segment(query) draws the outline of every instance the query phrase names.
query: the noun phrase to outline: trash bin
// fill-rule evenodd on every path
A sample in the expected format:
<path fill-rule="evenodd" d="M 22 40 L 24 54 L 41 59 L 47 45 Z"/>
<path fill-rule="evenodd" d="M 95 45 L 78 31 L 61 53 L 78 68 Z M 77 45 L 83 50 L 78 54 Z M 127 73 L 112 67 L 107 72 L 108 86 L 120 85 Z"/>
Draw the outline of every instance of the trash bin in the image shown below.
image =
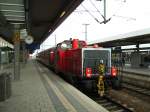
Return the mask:
<path fill-rule="evenodd" d="M 0 101 L 4 101 L 11 96 L 11 74 L 9 73 L 3 73 L 1 74 L 0 75 Z"/>
<path fill-rule="evenodd" d="M 3 73 L 1 74 L 0 75 L 0 101 L 4 101 L 6 98 L 5 94 L 6 96 L 6 79 L 4 73 Z"/>
<path fill-rule="evenodd" d="M 9 98 L 11 95 L 11 73 L 7 73 L 6 76 L 6 98 Z"/>

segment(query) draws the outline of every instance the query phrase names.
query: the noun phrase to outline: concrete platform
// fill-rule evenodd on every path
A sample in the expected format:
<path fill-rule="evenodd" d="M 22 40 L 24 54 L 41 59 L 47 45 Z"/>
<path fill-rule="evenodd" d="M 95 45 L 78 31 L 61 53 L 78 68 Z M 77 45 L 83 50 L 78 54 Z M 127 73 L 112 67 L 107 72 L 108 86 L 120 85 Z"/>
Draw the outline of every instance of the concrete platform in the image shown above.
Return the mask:
<path fill-rule="evenodd" d="M 123 82 L 134 85 L 144 88 L 150 89 L 150 69 L 148 68 L 138 68 L 124 67 L 123 69 L 122 80 Z"/>
<path fill-rule="evenodd" d="M 12 84 L 12 97 L 4 102 L 0 102 L 0 112 L 108 112 L 108 111 L 83 94 L 75 88 L 50 71 L 46 68 L 34 61 L 29 61 L 25 67 L 21 71 L 21 80 L 19 81 L 13 81 Z"/>
<path fill-rule="evenodd" d="M 129 67 L 125 67 L 124 66 L 123 71 L 126 72 L 134 73 L 138 75 L 138 74 L 141 75 L 145 75 L 150 76 L 150 68 L 133 68 Z"/>

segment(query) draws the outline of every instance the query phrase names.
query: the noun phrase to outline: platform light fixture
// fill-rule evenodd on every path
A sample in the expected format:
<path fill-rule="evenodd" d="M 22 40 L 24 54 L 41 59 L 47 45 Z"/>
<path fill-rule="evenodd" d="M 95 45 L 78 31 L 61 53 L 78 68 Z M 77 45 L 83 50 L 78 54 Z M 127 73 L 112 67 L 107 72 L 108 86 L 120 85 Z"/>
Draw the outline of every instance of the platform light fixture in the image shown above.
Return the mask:
<path fill-rule="evenodd" d="M 60 16 L 60 18 L 64 16 L 66 12 L 67 11 L 63 11 Z"/>
<path fill-rule="evenodd" d="M 25 19 L 24 18 L 20 19 L 14 18 L 7 18 L 8 21 L 23 21 L 24 23 Z"/>
<path fill-rule="evenodd" d="M 51 30 L 53 29 L 49 29 L 49 32 L 53 31 Z"/>
<path fill-rule="evenodd" d="M 24 13 L 24 11 L 22 10 L 1 10 L 1 12 L 11 12 L 20 13 Z"/>
<path fill-rule="evenodd" d="M 9 3 L 5 3 L 1 2 L 0 5 L 5 6 L 15 6 L 24 7 L 24 5 L 23 4 L 19 4 Z"/>
<path fill-rule="evenodd" d="M 4 16 L 9 17 L 16 17 L 21 18 L 25 18 L 25 16 L 19 15 L 13 15 L 9 14 Z"/>

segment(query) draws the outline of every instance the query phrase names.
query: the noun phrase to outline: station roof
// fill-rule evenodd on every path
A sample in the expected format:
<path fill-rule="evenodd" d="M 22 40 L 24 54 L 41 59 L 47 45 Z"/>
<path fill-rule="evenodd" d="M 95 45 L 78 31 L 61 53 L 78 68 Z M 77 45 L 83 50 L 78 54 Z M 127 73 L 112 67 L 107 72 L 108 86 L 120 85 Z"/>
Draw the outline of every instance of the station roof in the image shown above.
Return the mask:
<path fill-rule="evenodd" d="M 90 45 L 97 44 L 104 47 L 114 47 L 121 46 L 132 45 L 141 44 L 145 44 L 150 43 L 150 28 L 146 28 L 148 29 L 144 29 L 131 32 L 123 34 L 120 34 L 115 36 L 103 38 L 100 40 L 93 41 L 88 43 Z"/>
<path fill-rule="evenodd" d="M 29 33 L 34 37 L 34 43 L 39 44 L 43 42 L 48 36 L 49 35 L 64 21 L 69 15 L 83 0 L 0 0 L 0 35 L 6 40 L 11 43 L 12 43 L 12 39 L 13 35 L 14 24 L 21 24 L 19 25 L 23 28 L 25 27 L 27 28 Z"/>

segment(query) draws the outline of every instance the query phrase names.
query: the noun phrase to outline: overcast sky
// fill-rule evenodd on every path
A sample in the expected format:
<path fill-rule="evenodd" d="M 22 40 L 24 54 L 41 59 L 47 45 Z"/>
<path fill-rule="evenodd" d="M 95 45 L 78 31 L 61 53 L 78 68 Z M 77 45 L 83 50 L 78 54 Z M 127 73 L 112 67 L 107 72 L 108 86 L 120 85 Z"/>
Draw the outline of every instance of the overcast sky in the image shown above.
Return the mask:
<path fill-rule="evenodd" d="M 150 0 L 106 0 L 107 4 L 107 8 L 106 11 L 107 19 L 110 18 L 112 19 L 106 24 L 100 24 L 94 19 L 96 19 L 101 22 L 103 19 L 99 13 L 103 14 L 103 1 L 93 0 L 84 0 L 84 1 L 67 19 L 55 30 L 53 34 L 51 34 L 47 40 L 42 44 L 41 49 L 46 49 L 51 47 L 55 45 L 55 34 L 57 38 L 57 43 L 58 43 L 66 39 L 72 38 L 76 38 L 84 40 L 85 38 L 85 26 L 82 24 L 91 24 L 89 25 L 87 30 L 88 30 L 87 34 L 88 42 L 96 40 L 99 40 L 104 38 L 113 36 L 119 34 L 127 33 L 128 32 L 146 28 L 150 28 L 150 8 L 149 3 L 150 5 Z"/>

